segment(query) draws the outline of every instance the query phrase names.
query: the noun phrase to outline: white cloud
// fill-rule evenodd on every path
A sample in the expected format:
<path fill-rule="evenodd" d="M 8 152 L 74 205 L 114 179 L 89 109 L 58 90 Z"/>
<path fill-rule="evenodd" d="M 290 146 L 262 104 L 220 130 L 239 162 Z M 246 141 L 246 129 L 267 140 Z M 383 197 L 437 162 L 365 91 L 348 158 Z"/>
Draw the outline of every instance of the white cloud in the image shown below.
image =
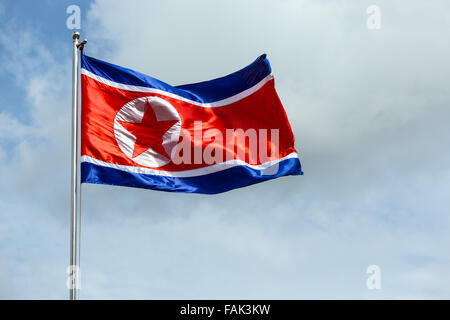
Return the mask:
<path fill-rule="evenodd" d="M 65 271 L 68 239 L 67 234 L 69 189 L 68 180 L 69 157 L 68 146 L 70 135 L 70 103 L 70 75 L 64 78 L 70 68 L 68 57 L 65 65 L 55 55 L 39 44 L 36 36 L 33 32 L 14 27 L 12 23 L 0 34 L 0 52 L 3 72 L 10 75 L 11 82 L 21 88 L 25 95 L 16 99 L 16 105 L 8 112 L 0 111 L 0 156 L 3 161 L 0 170 L 0 224 L 4 227 L 0 234 L 1 278 L 7 278 L 5 286 L 1 285 L 0 296 L 8 298 L 66 298 Z M 30 113 L 30 123 L 25 123 L 20 120 L 22 113 Z"/>

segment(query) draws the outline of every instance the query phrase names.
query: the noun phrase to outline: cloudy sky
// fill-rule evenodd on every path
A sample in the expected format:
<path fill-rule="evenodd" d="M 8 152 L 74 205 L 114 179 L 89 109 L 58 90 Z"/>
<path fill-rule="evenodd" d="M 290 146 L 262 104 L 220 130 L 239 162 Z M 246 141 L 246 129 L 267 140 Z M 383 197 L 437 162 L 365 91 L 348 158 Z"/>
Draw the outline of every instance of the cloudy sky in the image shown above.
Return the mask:
<path fill-rule="evenodd" d="M 196 82 L 222 76 L 246 66 L 262 53 L 266 53 L 272 65 L 278 91 L 293 128 L 305 175 L 284 178 L 214 196 L 169 193 L 99 185 L 82 185 L 82 299 L 303 299 L 307 298 L 346 299 L 450 298 L 450 149 L 450 37 L 450 4 L 446 0 L 346 1 L 267 0 L 243 1 L 111 1 L 0 0 L 0 229 L 0 299 L 67 299 L 66 272 L 69 256 L 71 74 L 71 31 L 66 28 L 66 8 L 73 3 L 81 7 L 81 34 L 88 39 L 86 54 L 146 73 L 174 85 Z M 369 290 L 366 285 L 369 265 L 378 265 L 381 271 L 381 290 Z M 381 29 L 367 29 L 367 8 L 374 3 L 381 9 Z"/>

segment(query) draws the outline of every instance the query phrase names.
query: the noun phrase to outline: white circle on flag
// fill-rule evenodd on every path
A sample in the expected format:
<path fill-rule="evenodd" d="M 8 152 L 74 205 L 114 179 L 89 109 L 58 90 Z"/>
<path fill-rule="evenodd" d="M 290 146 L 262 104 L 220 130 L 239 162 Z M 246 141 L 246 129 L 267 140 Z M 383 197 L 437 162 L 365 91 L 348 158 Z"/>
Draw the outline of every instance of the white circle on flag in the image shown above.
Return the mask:
<path fill-rule="evenodd" d="M 171 161 L 170 159 L 150 148 L 133 158 L 133 154 L 137 137 L 125 129 L 120 122 L 141 123 L 148 105 L 153 109 L 157 121 L 163 121 L 176 120 L 177 122 L 170 127 L 162 136 L 162 146 L 169 156 L 178 142 L 181 130 L 181 119 L 175 108 L 167 101 L 159 97 L 150 96 L 138 98 L 129 102 L 122 107 L 116 115 L 114 122 L 114 132 L 117 143 L 122 152 L 133 161 L 141 165 L 154 168 L 163 166 Z"/>

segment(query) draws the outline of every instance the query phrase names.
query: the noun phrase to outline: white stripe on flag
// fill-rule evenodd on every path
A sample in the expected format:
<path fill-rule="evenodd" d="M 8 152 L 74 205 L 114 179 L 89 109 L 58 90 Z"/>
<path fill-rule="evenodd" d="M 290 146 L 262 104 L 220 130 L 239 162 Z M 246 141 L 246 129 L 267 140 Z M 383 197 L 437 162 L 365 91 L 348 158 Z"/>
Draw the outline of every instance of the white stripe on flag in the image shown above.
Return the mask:
<path fill-rule="evenodd" d="M 202 107 L 208 108 L 219 107 L 231 104 L 247 97 L 254 93 L 264 86 L 268 82 L 274 78 L 272 74 L 270 74 L 264 78 L 258 83 L 252 87 L 239 93 L 235 95 L 219 101 L 208 103 L 202 103 L 191 100 L 172 93 L 157 89 L 145 87 L 129 85 L 119 83 L 111 81 L 95 74 L 83 68 L 81 69 L 81 73 L 97 81 L 107 85 L 115 88 L 129 91 L 142 92 L 154 93 L 159 94 L 176 99 L 195 105 Z"/>
<path fill-rule="evenodd" d="M 282 158 L 274 160 L 258 165 L 252 165 L 240 160 L 231 160 L 209 166 L 190 170 L 180 171 L 165 171 L 142 167 L 114 164 L 101 161 L 85 155 L 81 157 L 81 162 L 85 162 L 107 167 L 138 174 L 147 174 L 152 175 L 183 178 L 184 177 L 192 177 L 205 175 L 238 166 L 245 166 L 252 169 L 257 170 L 265 171 L 272 166 L 277 165 L 284 160 L 294 158 L 298 158 L 298 154 L 294 152 Z"/>

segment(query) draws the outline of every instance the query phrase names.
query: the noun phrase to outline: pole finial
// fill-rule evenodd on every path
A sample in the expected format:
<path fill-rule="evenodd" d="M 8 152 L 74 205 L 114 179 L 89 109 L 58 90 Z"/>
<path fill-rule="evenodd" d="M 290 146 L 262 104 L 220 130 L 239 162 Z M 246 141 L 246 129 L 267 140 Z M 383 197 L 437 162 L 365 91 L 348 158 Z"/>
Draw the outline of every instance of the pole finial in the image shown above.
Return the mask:
<path fill-rule="evenodd" d="M 80 38 L 80 33 L 76 31 L 75 31 L 72 36 L 73 39 L 75 40 Z"/>
<path fill-rule="evenodd" d="M 84 45 L 87 43 L 87 39 L 84 39 L 84 40 L 77 44 L 77 47 L 81 49 L 82 50 L 84 49 Z"/>

